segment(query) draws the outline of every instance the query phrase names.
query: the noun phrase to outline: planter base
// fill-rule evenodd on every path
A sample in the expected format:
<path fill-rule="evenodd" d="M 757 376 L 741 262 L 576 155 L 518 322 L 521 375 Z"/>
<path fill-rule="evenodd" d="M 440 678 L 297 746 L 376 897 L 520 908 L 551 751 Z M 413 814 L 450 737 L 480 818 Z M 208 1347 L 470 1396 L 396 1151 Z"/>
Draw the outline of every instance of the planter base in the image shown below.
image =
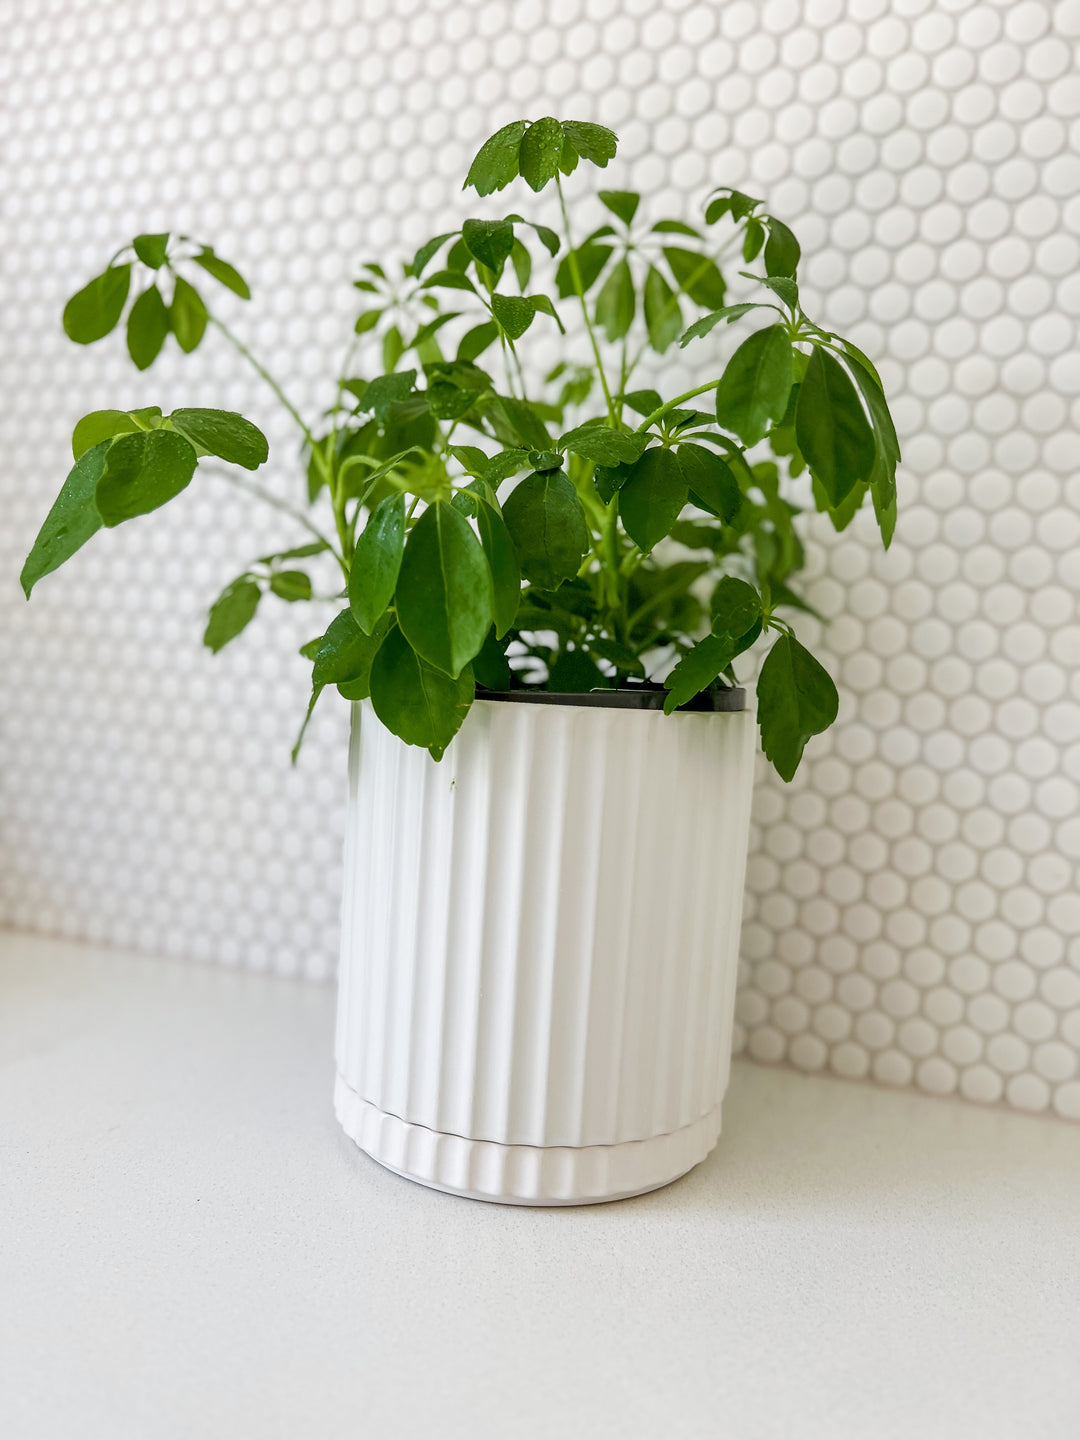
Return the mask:
<path fill-rule="evenodd" d="M 499 1203 L 532 1206 L 580 1205 L 617 1200 L 655 1190 L 686 1174 L 714 1148 L 721 1130 L 720 1106 L 676 1131 L 640 1140 L 586 1147 L 509 1145 L 434 1131 L 378 1109 L 360 1096 L 338 1075 L 335 1085 L 335 1114 L 346 1133 L 365 1153 L 389 1170 L 428 1187 L 469 1198 Z"/>

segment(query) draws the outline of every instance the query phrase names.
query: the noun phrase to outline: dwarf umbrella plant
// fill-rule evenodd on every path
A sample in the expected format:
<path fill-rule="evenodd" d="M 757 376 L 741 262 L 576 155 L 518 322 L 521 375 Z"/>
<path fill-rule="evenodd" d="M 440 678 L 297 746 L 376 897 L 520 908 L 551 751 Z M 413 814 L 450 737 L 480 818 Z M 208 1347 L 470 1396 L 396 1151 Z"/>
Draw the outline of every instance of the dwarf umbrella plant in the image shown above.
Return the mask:
<path fill-rule="evenodd" d="M 886 546 L 895 524 L 896 436 L 875 365 L 850 342 L 817 325 L 801 309 L 796 236 L 751 196 L 726 188 L 707 199 L 702 226 L 669 219 L 642 223 L 637 193 L 599 190 L 608 221 L 584 235 L 571 222 L 579 162 L 604 169 L 616 153 L 616 136 L 597 124 L 548 118 L 505 125 L 477 153 L 464 184 L 485 197 L 519 180 L 534 193 L 554 186 L 560 230 L 517 215 L 473 219 L 428 241 L 396 275 L 371 262 L 355 284 L 363 303 L 331 410 L 310 425 L 248 348 L 210 310 L 192 280 L 208 277 L 247 300 L 248 285 L 212 248 L 170 234 L 141 234 L 66 305 L 63 326 L 74 341 L 88 345 L 112 332 L 127 310 L 126 343 L 137 368 L 148 368 L 171 337 L 189 353 L 212 325 L 255 368 L 299 428 L 306 461 L 306 508 L 290 506 L 238 476 L 247 489 L 297 517 L 305 543 L 262 559 L 227 587 L 211 608 L 204 641 L 215 652 L 243 631 L 268 593 L 292 604 L 313 597 L 307 560 L 328 554 L 336 563 L 342 608 L 325 633 L 302 650 L 313 666 L 309 712 L 329 685 L 351 701 L 367 697 L 391 732 L 441 758 L 477 695 L 525 688 L 561 692 L 663 685 L 667 712 L 735 682 L 734 662 L 762 638 L 772 640 L 757 680 L 758 715 L 764 751 L 785 780 L 793 777 L 807 742 L 836 719 L 838 694 L 827 672 L 796 638 L 789 615 L 808 608 L 793 586 L 803 561 L 793 489 L 844 529 L 869 494 Z M 96 533 L 157 509 L 184 490 L 204 456 L 252 471 L 267 458 L 267 441 L 251 422 L 226 410 L 96 410 L 75 425 L 73 467 L 21 573 L 26 594 Z M 708 376 L 679 395 L 634 383 L 642 361 L 680 345 Z M 571 328 L 564 359 L 535 384 L 527 348 L 541 327 Z M 750 330 L 719 374 L 708 360 L 717 329 L 740 321 Z M 720 261 L 735 250 L 753 287 L 732 304 Z M 532 285 L 538 257 L 552 283 Z"/>

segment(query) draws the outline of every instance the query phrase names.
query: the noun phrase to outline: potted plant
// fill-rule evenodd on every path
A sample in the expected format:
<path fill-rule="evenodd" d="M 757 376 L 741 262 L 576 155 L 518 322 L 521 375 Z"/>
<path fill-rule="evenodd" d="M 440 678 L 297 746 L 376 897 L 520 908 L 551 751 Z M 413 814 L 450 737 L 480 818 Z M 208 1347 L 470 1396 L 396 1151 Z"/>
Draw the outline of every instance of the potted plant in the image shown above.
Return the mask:
<path fill-rule="evenodd" d="M 580 164 L 607 167 L 617 138 L 601 125 L 547 118 L 504 126 L 476 154 L 465 183 L 485 197 L 515 182 L 557 196 L 558 230 L 509 213 L 436 236 L 396 273 L 370 262 L 355 283 L 363 304 L 329 412 L 309 424 L 249 349 L 209 309 L 193 281 L 207 276 L 247 300 L 248 285 L 211 247 L 166 234 L 141 234 L 66 305 L 64 327 L 78 344 L 99 341 L 126 317 L 127 346 L 137 368 L 150 367 L 170 335 L 190 353 L 211 324 L 264 379 L 298 427 L 306 465 L 306 509 L 242 483 L 298 520 L 300 544 L 254 562 L 211 606 L 204 641 L 215 652 L 242 632 L 268 595 L 291 604 L 313 597 L 312 569 L 331 567 L 342 608 L 303 653 L 313 666 L 308 715 L 327 688 L 353 702 L 338 1039 L 337 1113 L 348 1133 L 381 1163 L 437 1188 L 515 1203 L 578 1203 L 640 1192 L 682 1175 L 716 1143 L 727 1075 L 752 772 L 753 719 L 733 666 L 755 644 L 771 641 L 757 680 L 757 721 L 766 757 L 790 781 L 807 742 L 835 720 L 838 696 L 829 675 L 796 638 L 789 615 L 808 608 L 794 587 L 803 562 L 794 497 L 807 498 L 841 530 L 870 495 L 886 546 L 895 522 L 896 436 L 874 364 L 848 341 L 814 324 L 799 304 L 797 239 L 759 200 L 726 188 L 707 199 L 703 225 L 641 219 L 638 194 L 599 190 L 606 221 L 586 235 L 573 227 L 564 185 Z M 21 572 L 26 594 L 96 533 L 155 510 L 182 492 L 207 457 L 253 471 L 267 458 L 267 441 L 253 423 L 226 410 L 98 410 L 75 425 L 73 466 Z M 709 378 L 674 396 L 634 380 L 644 360 L 678 345 L 696 347 Z M 538 382 L 527 347 L 543 325 L 562 334 L 572 325 L 563 359 Z M 749 332 L 719 371 L 706 363 L 718 330 L 742 320 Z M 747 297 L 731 304 L 721 260 L 738 248 Z M 533 285 L 535 260 L 547 263 L 551 284 Z"/>

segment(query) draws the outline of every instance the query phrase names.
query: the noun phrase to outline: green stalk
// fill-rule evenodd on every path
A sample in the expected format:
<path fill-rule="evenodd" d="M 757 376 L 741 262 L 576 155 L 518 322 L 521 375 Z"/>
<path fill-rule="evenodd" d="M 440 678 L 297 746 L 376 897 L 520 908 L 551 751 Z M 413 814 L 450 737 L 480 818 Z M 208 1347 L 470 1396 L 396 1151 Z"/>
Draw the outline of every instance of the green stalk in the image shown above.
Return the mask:
<path fill-rule="evenodd" d="M 575 250 L 573 245 L 569 217 L 561 184 L 560 176 L 556 175 L 556 185 L 568 248 L 568 260 L 570 273 L 592 349 L 612 426 L 617 428 L 618 422 L 614 402 L 609 388 L 598 342 L 589 316 Z"/>
<path fill-rule="evenodd" d="M 671 410 L 678 408 L 688 400 L 708 391 L 716 389 L 720 382 L 718 378 L 692 389 L 665 403 L 645 419 L 637 428 L 637 432 L 641 433 L 645 431 Z"/>

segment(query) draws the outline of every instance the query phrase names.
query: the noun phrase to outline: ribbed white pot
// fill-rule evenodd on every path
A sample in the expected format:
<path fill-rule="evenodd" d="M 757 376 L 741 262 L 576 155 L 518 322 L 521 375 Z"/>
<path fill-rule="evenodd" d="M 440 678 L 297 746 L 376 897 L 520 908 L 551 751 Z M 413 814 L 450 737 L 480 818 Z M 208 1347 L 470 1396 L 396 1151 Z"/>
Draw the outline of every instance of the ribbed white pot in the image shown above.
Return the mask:
<path fill-rule="evenodd" d="M 728 1075 L 753 765 L 751 712 L 681 713 L 477 700 L 441 763 L 390 735 L 365 701 L 353 711 L 337 1044 L 336 1113 L 346 1132 L 376 1161 L 423 1184 L 475 1198 L 536 1206 L 616 1199 L 658 1187 L 692 1169 L 716 1144 Z"/>

